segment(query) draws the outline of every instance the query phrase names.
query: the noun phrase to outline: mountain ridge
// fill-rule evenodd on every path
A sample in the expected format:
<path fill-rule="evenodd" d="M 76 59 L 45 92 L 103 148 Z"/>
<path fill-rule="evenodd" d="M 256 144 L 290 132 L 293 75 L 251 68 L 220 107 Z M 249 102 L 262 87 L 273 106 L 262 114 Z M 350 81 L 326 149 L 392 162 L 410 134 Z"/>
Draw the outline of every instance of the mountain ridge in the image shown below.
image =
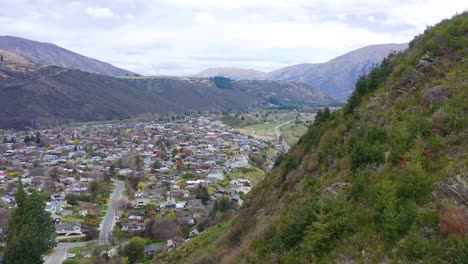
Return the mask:
<path fill-rule="evenodd" d="M 287 66 L 267 73 L 251 69 L 231 68 L 211 68 L 194 75 L 194 77 L 212 77 L 216 75 L 236 79 L 258 79 L 281 80 L 288 80 L 304 82 L 329 95 L 333 98 L 340 101 L 345 101 L 353 89 L 355 83 L 359 76 L 366 74 L 373 66 L 379 64 L 391 51 L 400 51 L 406 49 L 407 44 L 392 44 L 385 44 L 371 45 L 351 51 L 323 63 L 304 63 Z"/>
<path fill-rule="evenodd" d="M 162 114 L 181 113 L 193 111 L 208 111 L 241 110 L 258 107 L 267 107 L 273 103 L 283 105 L 304 105 L 313 106 L 334 104 L 333 99 L 315 90 L 306 84 L 287 81 L 274 81 L 262 80 L 248 81 L 244 80 L 234 81 L 229 81 L 230 88 L 219 87 L 214 80 L 206 78 L 144 77 L 115 77 L 96 74 L 55 66 L 41 66 L 29 63 L 10 53 L 2 52 L 4 59 L 0 64 L 0 128 L 17 128 L 60 125 L 80 121 L 98 121 L 133 118 L 143 114 Z"/>
<path fill-rule="evenodd" d="M 88 72 L 111 76 L 116 76 L 135 75 L 135 73 L 116 67 L 106 62 L 100 61 L 77 53 L 66 49 L 52 43 L 36 41 L 13 36 L 0 36 L 0 49 L 19 56 L 32 63 L 43 66 L 59 66 L 73 69 L 77 69 Z"/>

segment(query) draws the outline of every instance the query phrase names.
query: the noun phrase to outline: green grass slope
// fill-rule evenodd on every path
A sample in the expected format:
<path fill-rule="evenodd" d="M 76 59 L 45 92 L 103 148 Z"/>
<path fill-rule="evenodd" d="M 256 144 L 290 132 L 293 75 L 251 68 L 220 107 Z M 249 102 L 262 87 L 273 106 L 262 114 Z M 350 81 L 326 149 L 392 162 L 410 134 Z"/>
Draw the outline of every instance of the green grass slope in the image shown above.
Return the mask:
<path fill-rule="evenodd" d="M 251 192 L 237 216 L 224 228 L 217 227 L 212 231 L 204 233 L 175 250 L 157 256 L 156 263 L 468 263 L 468 160 L 465 149 L 468 144 L 468 13 L 465 12 L 428 29 L 410 43 L 409 49 L 400 54 L 393 54 L 367 76 L 360 79 L 352 96 L 345 107 L 331 114 L 319 113 L 314 123 L 291 151 L 279 160 L 275 170 Z"/>

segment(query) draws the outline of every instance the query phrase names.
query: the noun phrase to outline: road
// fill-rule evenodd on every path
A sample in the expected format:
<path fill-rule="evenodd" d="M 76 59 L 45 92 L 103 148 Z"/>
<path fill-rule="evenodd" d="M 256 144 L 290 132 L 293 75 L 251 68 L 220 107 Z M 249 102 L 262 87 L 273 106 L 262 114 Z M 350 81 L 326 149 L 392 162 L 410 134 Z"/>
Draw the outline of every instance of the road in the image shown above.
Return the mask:
<path fill-rule="evenodd" d="M 274 127 L 274 128 L 276 135 L 277 139 L 281 145 L 282 145 L 285 152 L 288 152 L 290 148 L 289 144 L 286 141 L 282 136 L 281 138 L 282 134 L 281 127 L 286 125 L 296 120 L 294 119 L 278 125 Z"/>
<path fill-rule="evenodd" d="M 53 253 L 49 255 L 44 257 L 44 264 L 56 264 L 61 263 L 67 258 L 67 254 L 68 250 L 77 247 L 82 247 L 87 245 L 87 242 L 66 242 L 64 243 L 58 243 L 56 247 L 54 249 Z"/>
<path fill-rule="evenodd" d="M 117 203 L 121 196 L 125 185 L 123 181 L 117 181 L 116 188 L 110 198 L 109 207 L 107 212 L 104 218 L 101 222 L 100 227 L 100 234 L 98 242 L 99 245 L 106 245 L 110 244 L 109 238 L 113 228 L 114 224 L 115 214 L 117 206 Z M 44 264 L 57 264 L 61 263 L 66 259 L 68 250 L 77 247 L 82 247 L 87 245 L 88 242 L 61 242 L 54 248 L 52 253 L 44 257 Z"/>
<path fill-rule="evenodd" d="M 117 207 L 118 200 L 120 199 L 125 186 L 124 181 L 117 181 L 116 188 L 110 198 L 109 205 L 107 212 L 104 218 L 101 222 L 100 227 L 100 233 L 98 243 L 100 245 L 109 245 L 111 241 L 110 240 L 111 235 L 115 222 L 115 215 Z"/>

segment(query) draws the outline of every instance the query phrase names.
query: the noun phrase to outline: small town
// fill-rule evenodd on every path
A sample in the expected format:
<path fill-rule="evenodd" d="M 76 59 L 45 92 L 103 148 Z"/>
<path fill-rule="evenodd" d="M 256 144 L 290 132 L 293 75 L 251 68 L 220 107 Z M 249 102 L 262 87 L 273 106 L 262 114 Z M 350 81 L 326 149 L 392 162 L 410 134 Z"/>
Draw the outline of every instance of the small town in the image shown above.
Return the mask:
<path fill-rule="evenodd" d="M 121 122 L 114 124 L 98 124 L 3 133 L 0 146 L 0 179 L 1 209 L 0 238 L 4 241 L 8 233 L 8 220 L 12 209 L 16 207 L 15 196 L 20 183 L 27 192 L 34 190 L 48 197 L 45 210 L 50 213 L 56 232 L 56 241 L 61 242 L 81 242 L 90 241 L 98 245 L 106 245 L 108 257 L 118 254 L 118 250 L 113 245 L 136 236 L 142 236 L 153 242 L 145 246 L 145 255 L 150 256 L 159 250 L 170 250 L 179 246 L 185 241 L 226 218 L 242 204 L 245 196 L 272 166 L 272 162 L 280 151 L 281 145 L 244 135 L 220 121 L 213 115 L 184 118 L 185 120 L 140 122 Z M 62 253 L 68 258 L 91 257 L 92 251 L 75 251 L 71 249 Z M 46 264 L 48 259 L 55 257 L 53 252 L 52 256 L 45 256 Z"/>

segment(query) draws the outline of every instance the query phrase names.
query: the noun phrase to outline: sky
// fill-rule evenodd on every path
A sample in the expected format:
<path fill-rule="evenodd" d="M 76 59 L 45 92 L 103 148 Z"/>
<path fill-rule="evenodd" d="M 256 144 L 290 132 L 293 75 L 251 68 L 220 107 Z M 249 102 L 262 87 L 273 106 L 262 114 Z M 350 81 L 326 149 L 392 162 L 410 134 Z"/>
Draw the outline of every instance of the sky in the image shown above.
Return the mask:
<path fill-rule="evenodd" d="M 254 0 L 78 0 L 74 1 L 60 0 L 0 0 L 0 35 L 11 35 L 43 42 L 50 42 L 83 55 L 105 61 L 122 68 L 146 75 L 190 75 L 211 67 L 238 67 L 269 71 L 293 64 L 325 62 L 333 58 L 358 48 L 374 44 L 409 42 L 414 36 L 423 32 L 425 28 L 468 8 L 467 0 Z"/>

